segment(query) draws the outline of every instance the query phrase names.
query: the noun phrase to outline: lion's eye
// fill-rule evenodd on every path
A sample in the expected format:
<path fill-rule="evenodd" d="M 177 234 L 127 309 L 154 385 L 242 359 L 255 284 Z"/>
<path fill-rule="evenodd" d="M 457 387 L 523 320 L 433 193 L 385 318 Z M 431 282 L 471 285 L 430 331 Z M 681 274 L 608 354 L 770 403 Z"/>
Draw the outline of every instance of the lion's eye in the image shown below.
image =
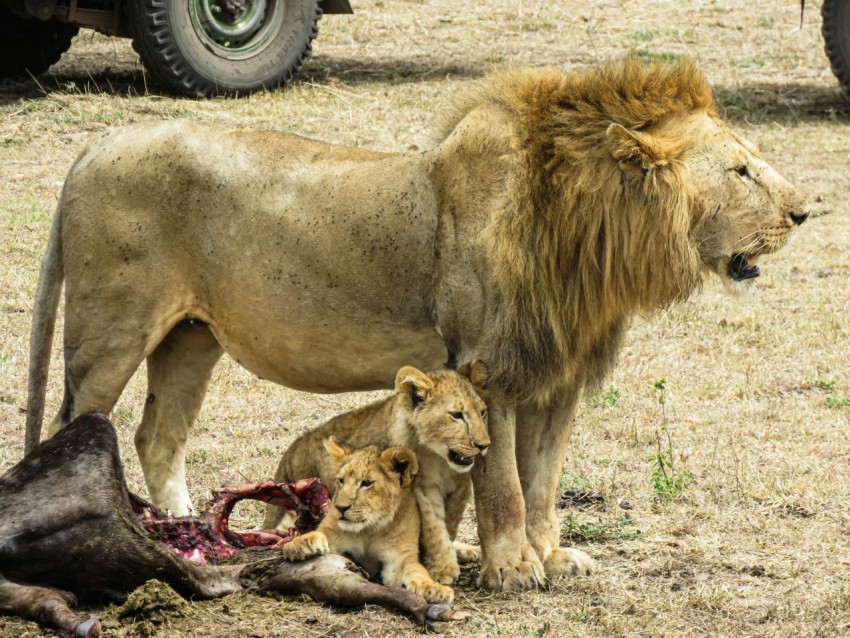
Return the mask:
<path fill-rule="evenodd" d="M 338 486 L 343 486 L 344 482 L 344 478 L 340 478 L 342 477 L 336 479 L 336 482 Z"/>
<path fill-rule="evenodd" d="M 361 488 L 366 489 L 367 489 L 373 486 L 374 482 L 375 481 L 369 480 L 364 480 L 360 482 L 360 484 Z"/>
<path fill-rule="evenodd" d="M 451 417 L 455 420 L 459 421 L 463 421 L 464 420 L 464 416 L 463 412 L 459 411 L 454 411 L 449 413 Z"/>
<path fill-rule="evenodd" d="M 743 178 L 750 179 L 751 175 L 746 165 L 742 165 L 734 169 L 737 174 Z"/>
<path fill-rule="evenodd" d="M 487 418 L 487 410 L 485 409 L 480 412 L 482 419 L 486 420 Z"/>

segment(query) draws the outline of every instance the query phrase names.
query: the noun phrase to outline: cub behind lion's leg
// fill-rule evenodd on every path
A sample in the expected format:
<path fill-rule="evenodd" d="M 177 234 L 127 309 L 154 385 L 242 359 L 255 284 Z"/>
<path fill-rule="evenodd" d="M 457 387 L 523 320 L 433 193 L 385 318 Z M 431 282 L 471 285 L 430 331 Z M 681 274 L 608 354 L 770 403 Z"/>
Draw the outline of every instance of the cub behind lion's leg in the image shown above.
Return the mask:
<path fill-rule="evenodd" d="M 335 465 L 324 447 L 324 440 L 332 435 L 358 447 L 369 444 L 403 446 L 413 449 L 419 462 L 420 469 L 415 481 L 415 491 L 422 521 L 421 539 L 425 564 L 435 581 L 450 585 L 460 573 L 452 542 L 471 491 L 470 470 L 489 445 L 486 406 L 481 396 L 486 380 L 486 367 L 477 359 L 456 371 L 444 370 L 425 373 L 409 366 L 400 369 L 396 376 L 395 395 L 337 417 L 298 438 L 285 453 L 279 464 L 274 480 L 289 481 L 318 475 L 334 493 L 336 487 L 333 482 Z M 280 508 L 268 507 L 264 528 L 271 528 L 284 525 Z"/>

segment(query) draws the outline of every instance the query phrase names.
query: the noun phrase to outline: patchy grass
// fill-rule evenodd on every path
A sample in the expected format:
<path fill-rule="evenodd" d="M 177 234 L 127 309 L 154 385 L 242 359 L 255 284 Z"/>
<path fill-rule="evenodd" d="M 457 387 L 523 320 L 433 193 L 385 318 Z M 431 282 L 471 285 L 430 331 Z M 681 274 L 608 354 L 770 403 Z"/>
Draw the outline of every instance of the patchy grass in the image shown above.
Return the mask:
<path fill-rule="evenodd" d="M 612 378 L 578 409 L 563 485 L 601 492 L 609 509 L 559 513 L 568 540 L 593 555 L 602 569 L 590 578 L 558 580 L 548 591 L 493 595 L 474 589 L 475 568 L 464 569 L 456 603 L 473 614 L 469 622 L 448 632 L 454 636 L 675 637 L 721 636 L 779 638 L 850 635 L 850 456 L 847 445 L 850 332 L 846 311 L 850 306 L 850 189 L 847 184 L 850 103 L 840 95 L 823 52 L 818 4 L 807 4 L 802 29 L 796 2 L 706 0 L 597 3 L 577 2 L 356 0 L 354 16 L 326 16 L 312 57 L 291 89 L 234 100 L 195 101 L 161 96 L 149 82 L 128 42 L 83 32 L 63 60 L 38 81 L 5 81 L 0 90 L 0 472 L 12 466 L 22 454 L 29 324 L 39 264 L 62 179 L 85 144 L 115 125 L 182 117 L 265 130 L 289 131 L 338 143 L 389 151 L 423 148 L 450 95 L 492 68 L 509 64 L 552 65 L 574 70 L 641 48 L 646 60 L 694 56 L 713 82 L 720 111 L 810 197 L 813 214 L 793 244 L 779 254 L 765 257 L 754 294 L 734 296 L 713 281 L 686 303 L 634 322 Z M 215 370 L 210 390 L 190 438 L 188 476 L 191 495 L 199 506 L 220 483 L 270 477 L 287 443 L 304 430 L 377 394 L 313 396 L 270 385 L 224 359 Z M 101 608 L 110 636 L 372 636 L 420 636 L 410 622 L 375 607 L 346 614 L 299 598 L 242 596 L 191 604 L 192 614 L 151 626 L 118 621 L 118 607 Z M 144 368 L 132 379 L 114 412 L 130 488 L 145 493 L 132 439 L 146 397 Z M 669 478 L 687 470 L 692 476 L 672 500 L 659 499 L 651 473 L 663 467 Z M 48 415 L 61 401 L 61 347 L 57 338 L 50 374 Z M 0 618 L 0 636 L 45 636 L 30 623 Z M 253 528 L 262 522 L 262 509 L 247 504 L 234 514 L 233 525 Z M 461 527 L 462 540 L 475 541 L 472 511 Z M 664 375 L 663 407 L 654 384 Z"/>
<path fill-rule="evenodd" d="M 642 536 L 642 532 L 634 526 L 634 521 L 628 517 L 624 517 L 613 523 L 599 520 L 593 521 L 583 521 L 569 511 L 562 521 L 561 536 L 562 540 L 565 544 L 576 543 L 606 542 L 615 541 L 633 541 L 638 539 Z"/>

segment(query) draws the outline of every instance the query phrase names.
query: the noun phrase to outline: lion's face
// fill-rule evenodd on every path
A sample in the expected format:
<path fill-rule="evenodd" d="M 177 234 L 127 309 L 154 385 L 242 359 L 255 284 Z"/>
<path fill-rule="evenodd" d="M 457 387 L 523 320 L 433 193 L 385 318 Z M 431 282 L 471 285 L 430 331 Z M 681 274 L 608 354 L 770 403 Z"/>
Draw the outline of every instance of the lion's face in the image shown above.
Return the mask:
<path fill-rule="evenodd" d="M 795 234 L 798 227 L 808 216 L 809 209 L 803 195 L 761 158 L 756 147 L 715 118 L 700 113 L 691 124 L 696 130 L 694 136 L 696 142 L 683 159 L 693 183 L 701 210 L 691 232 L 701 259 L 707 269 L 727 280 L 738 282 L 759 277 L 758 259 L 783 247 Z"/>
<path fill-rule="evenodd" d="M 452 470 L 461 473 L 470 471 L 477 456 L 485 454 L 490 443 L 487 424 L 487 406 L 479 394 L 486 380 L 486 369 L 483 363 L 476 360 L 457 371 L 443 371 L 427 374 L 411 367 L 402 368 L 396 376 L 396 389 L 404 403 L 404 416 L 415 432 L 418 442 L 443 458 Z"/>
<path fill-rule="evenodd" d="M 419 467 L 415 454 L 407 448 L 395 447 L 384 449 L 374 446 L 354 448 L 338 442 L 331 436 L 324 445 L 339 466 L 335 479 L 335 493 L 332 499 L 340 530 L 354 534 L 367 530 L 378 531 L 386 527 L 394 518 L 404 499 L 413 497 L 410 487 Z"/>

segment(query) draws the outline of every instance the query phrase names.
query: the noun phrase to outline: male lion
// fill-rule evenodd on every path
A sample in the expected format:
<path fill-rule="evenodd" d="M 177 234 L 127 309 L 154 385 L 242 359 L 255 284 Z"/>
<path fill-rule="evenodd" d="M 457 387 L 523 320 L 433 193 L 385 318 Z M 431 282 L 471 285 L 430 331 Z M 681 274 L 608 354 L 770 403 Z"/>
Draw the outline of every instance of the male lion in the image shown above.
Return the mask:
<path fill-rule="evenodd" d="M 333 493 L 335 489 L 333 479 L 339 462 L 326 448 L 325 441 L 332 435 L 354 446 L 374 445 L 407 447 L 417 455 L 419 471 L 413 484 L 421 516 L 421 542 L 424 552 L 424 563 L 433 579 L 439 583 L 452 584 L 459 575 L 458 559 L 453 542 L 472 489 L 470 471 L 479 455 L 484 455 L 490 443 L 487 427 L 485 403 L 479 394 L 486 381 L 486 366 L 477 359 L 456 371 L 439 370 L 427 374 L 410 366 L 403 367 L 396 375 L 394 395 L 337 416 L 300 436 L 288 447 L 279 464 L 275 477 L 276 482 L 290 482 L 307 477 L 319 477 Z M 286 510 L 269 505 L 263 527 L 268 528 L 279 527 Z M 476 548 L 459 544 L 464 561 L 478 559 Z"/>
<path fill-rule="evenodd" d="M 143 125 L 110 132 L 82 153 L 67 177 L 43 262 L 34 309 L 27 424 L 27 450 L 38 441 L 52 334 L 63 276 L 65 281 L 65 396 L 50 434 L 86 410 L 110 411 L 132 373 L 146 357 L 150 392 L 135 442 L 153 502 L 182 515 L 190 508 L 183 470 L 186 440 L 215 364 L 225 351 L 258 376 L 302 390 L 326 392 L 388 388 L 402 364 L 432 370 L 447 361 L 451 368 L 479 357 L 489 364 L 490 452 L 472 471 L 482 557 L 481 585 L 494 589 L 529 588 L 543 582 L 545 575 L 586 572 L 591 562 L 582 552 L 560 548 L 554 501 L 580 388 L 598 382 L 611 367 L 631 315 L 664 307 L 695 292 L 707 271 L 731 281 L 757 277 L 756 259 L 783 246 L 808 215 L 804 198 L 718 117 L 707 81 L 691 61 L 645 65 L 633 58 L 567 76 L 556 70 L 509 70 L 489 76 L 455 103 L 436 147 L 418 154 L 391 154 L 337 146 L 285 134 L 229 129 L 183 121 Z"/>
<path fill-rule="evenodd" d="M 406 447 L 382 448 L 374 445 L 358 448 L 340 444 L 331 436 L 324 444 L 335 467 L 333 505 L 316 530 L 296 537 L 283 547 L 284 558 L 295 561 L 331 552 L 348 555 L 386 586 L 405 587 L 419 594 L 432 603 L 452 603 L 454 594 L 451 588 L 434 581 L 419 560 L 420 516 L 412 485 L 418 470 L 417 456 Z"/>

